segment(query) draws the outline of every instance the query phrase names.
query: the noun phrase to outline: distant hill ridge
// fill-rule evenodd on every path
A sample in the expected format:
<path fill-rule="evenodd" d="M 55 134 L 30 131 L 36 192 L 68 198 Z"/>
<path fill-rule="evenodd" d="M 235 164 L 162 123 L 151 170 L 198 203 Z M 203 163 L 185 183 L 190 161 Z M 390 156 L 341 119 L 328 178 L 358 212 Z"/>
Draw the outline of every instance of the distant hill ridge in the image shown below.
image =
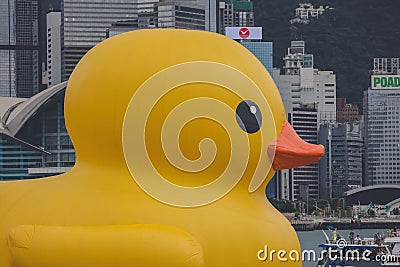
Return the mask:
<path fill-rule="evenodd" d="M 337 89 L 339 97 L 347 97 L 349 102 L 357 103 L 361 109 L 362 101 L 362 92 L 369 86 L 369 71 L 372 67 L 374 57 L 400 57 L 400 0 L 356 0 L 344 1 L 334 0 L 322 1 L 318 0 L 312 1 L 284 0 L 254 0 L 255 22 L 257 26 L 262 26 L 264 39 L 274 42 L 274 66 L 282 67 L 283 57 L 292 40 L 304 40 L 306 44 L 306 51 L 314 55 L 314 67 L 324 70 L 333 70 L 337 75 Z M 314 7 L 329 6 L 333 8 L 325 11 L 318 19 L 311 20 L 309 24 L 296 23 L 291 25 L 289 21 L 295 17 L 295 9 L 299 7 L 299 3 L 312 3 Z"/>

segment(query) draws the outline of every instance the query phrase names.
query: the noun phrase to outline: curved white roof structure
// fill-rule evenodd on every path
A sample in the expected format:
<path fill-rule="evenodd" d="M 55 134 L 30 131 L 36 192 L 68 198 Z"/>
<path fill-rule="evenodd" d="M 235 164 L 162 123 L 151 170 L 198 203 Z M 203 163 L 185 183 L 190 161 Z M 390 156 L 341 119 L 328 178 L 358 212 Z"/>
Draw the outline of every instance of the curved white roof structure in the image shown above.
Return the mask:
<path fill-rule="evenodd" d="M 0 133 L 9 137 L 17 141 L 40 151 L 45 152 L 43 149 L 34 145 L 30 144 L 23 140 L 17 138 L 16 136 L 19 131 L 22 127 L 40 108 L 54 97 L 59 94 L 65 91 L 67 82 L 62 82 L 39 93 L 28 99 L 20 98 L 0 97 Z"/>
<path fill-rule="evenodd" d="M 362 187 L 354 189 L 344 192 L 345 196 L 348 196 L 357 193 L 369 190 L 380 189 L 388 188 L 393 189 L 400 189 L 400 185 L 394 184 L 383 184 L 381 185 L 375 185 Z"/>

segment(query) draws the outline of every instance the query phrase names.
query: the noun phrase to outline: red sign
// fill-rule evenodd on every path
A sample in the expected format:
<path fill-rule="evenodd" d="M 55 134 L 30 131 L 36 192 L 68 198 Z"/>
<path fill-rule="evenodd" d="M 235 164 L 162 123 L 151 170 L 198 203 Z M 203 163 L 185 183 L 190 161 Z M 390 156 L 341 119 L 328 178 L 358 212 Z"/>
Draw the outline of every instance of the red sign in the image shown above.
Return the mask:
<path fill-rule="evenodd" d="M 249 37 L 250 33 L 250 30 L 247 28 L 240 28 L 239 31 L 239 36 L 244 39 Z"/>

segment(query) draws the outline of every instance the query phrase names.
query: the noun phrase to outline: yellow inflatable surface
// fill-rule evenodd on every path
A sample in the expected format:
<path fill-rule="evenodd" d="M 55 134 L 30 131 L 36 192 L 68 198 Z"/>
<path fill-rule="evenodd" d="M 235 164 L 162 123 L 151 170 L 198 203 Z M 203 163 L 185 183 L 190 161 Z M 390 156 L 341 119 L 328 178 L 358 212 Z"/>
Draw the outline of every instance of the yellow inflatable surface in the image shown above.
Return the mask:
<path fill-rule="evenodd" d="M 218 34 L 196 31 L 156 29 L 134 31 L 110 38 L 91 49 L 78 64 L 69 80 L 65 100 L 65 114 L 67 127 L 76 150 L 77 160 L 73 169 L 62 175 L 48 178 L 0 183 L 0 266 L 58 267 L 153 266 L 205 266 L 209 267 L 302 266 L 297 254 L 301 249 L 296 234 L 290 224 L 265 198 L 265 187 L 277 169 L 290 168 L 316 161 L 323 153 L 323 147 L 308 144 L 300 140 L 286 120 L 284 108 L 278 91 L 269 74 L 258 60 L 240 44 Z"/>

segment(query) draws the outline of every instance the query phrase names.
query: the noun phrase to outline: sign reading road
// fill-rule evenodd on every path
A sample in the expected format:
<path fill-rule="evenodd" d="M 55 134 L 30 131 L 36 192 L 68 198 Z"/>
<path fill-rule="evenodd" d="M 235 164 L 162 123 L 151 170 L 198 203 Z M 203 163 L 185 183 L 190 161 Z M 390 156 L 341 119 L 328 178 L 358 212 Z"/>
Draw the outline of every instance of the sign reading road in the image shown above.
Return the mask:
<path fill-rule="evenodd" d="M 262 27 L 226 27 L 225 30 L 225 35 L 228 37 L 233 39 L 260 40 L 262 39 Z"/>
<path fill-rule="evenodd" d="M 372 75 L 371 78 L 371 89 L 381 90 L 400 89 L 400 75 Z"/>

